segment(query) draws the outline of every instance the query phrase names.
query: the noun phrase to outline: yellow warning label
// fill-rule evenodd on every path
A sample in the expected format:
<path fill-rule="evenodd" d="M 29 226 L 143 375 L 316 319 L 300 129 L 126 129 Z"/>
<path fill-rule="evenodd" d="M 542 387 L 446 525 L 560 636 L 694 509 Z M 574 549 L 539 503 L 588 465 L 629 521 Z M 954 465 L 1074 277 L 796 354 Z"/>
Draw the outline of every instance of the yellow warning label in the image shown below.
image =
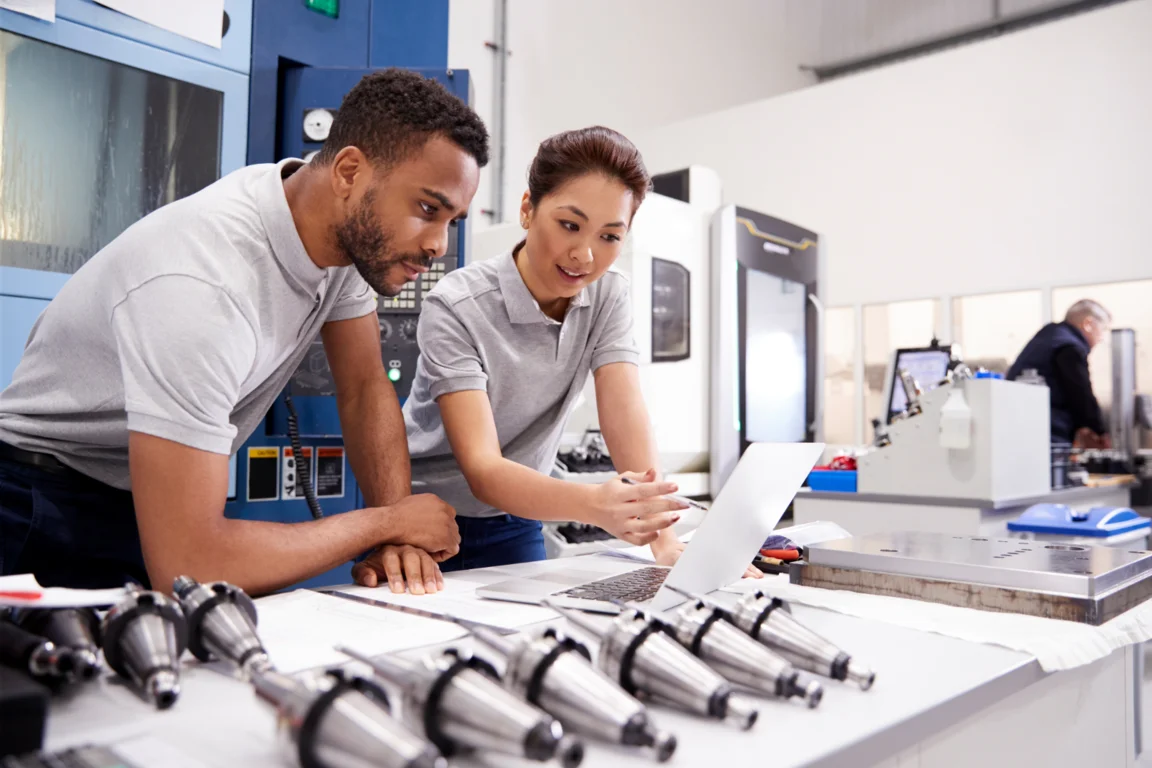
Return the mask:
<path fill-rule="evenodd" d="M 275 447 L 260 448 L 250 447 L 248 450 L 248 455 L 250 459 L 269 458 L 277 458 L 279 454 L 279 450 Z"/>

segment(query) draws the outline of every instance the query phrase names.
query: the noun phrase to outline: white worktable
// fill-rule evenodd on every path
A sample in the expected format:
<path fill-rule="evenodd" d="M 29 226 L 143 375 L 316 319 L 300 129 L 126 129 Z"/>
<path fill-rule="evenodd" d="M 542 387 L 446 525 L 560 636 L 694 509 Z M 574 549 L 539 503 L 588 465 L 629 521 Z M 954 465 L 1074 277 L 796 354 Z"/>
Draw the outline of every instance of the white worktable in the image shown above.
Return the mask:
<path fill-rule="evenodd" d="M 821 707 L 812 711 L 795 702 L 763 701 L 759 723 L 748 732 L 663 709 L 654 710 L 660 725 L 678 735 L 679 747 L 670 765 L 699 766 L 723 759 L 731 765 L 900 766 L 960 766 L 979 760 L 982 765 L 1132 765 L 1135 759 L 1130 690 L 1133 677 L 1131 651 L 1120 651 L 1090 666 L 1047 676 L 1032 657 L 1005 649 L 892 626 L 797 605 L 793 610 L 800 619 L 877 670 L 877 685 L 868 693 L 829 680 Z M 273 712 L 256 698 L 247 686 L 194 663 L 187 663 L 180 701 L 169 711 L 158 713 L 117 682 L 108 678 L 54 703 L 45 747 L 55 749 L 91 742 L 116 742 L 149 733 L 148 744 L 171 747 L 171 758 L 159 760 L 168 768 L 293 765 L 274 741 Z M 654 765 L 637 754 L 590 743 L 584 766 Z M 572 563 L 546 562 L 467 572 L 467 580 L 486 582 Z M 595 569 L 615 570 L 624 564 L 597 556 Z M 505 758 L 489 758 L 488 765 L 512 764 Z M 452 765 L 482 765 L 480 761 L 454 760 Z"/>
<path fill-rule="evenodd" d="M 955 535 L 1008 536 L 1007 523 L 1018 518 L 1030 505 L 1042 503 L 1066 504 L 1075 510 L 1084 510 L 1099 506 L 1128 506 L 1131 492 L 1127 486 L 1081 487 L 1054 491 L 1034 497 L 1011 499 L 989 499 L 911 496 L 895 494 L 799 491 L 793 503 L 793 517 L 796 525 L 817 521 L 834 522 L 855 536 L 906 530 L 935 532 Z"/>

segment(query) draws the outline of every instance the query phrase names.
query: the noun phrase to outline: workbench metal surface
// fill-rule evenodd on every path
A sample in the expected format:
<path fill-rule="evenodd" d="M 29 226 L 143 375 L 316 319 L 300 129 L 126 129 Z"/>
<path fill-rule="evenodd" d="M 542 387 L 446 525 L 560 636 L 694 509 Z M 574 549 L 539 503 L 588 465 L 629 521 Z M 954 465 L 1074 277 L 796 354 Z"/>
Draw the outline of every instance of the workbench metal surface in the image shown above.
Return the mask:
<path fill-rule="evenodd" d="M 1047 677 L 1032 657 L 995 646 L 978 644 L 796 605 L 797 617 L 877 670 L 877 683 L 868 693 L 829 680 L 821 707 L 812 711 L 795 702 L 763 701 L 759 723 L 749 733 L 656 707 L 657 722 L 680 738 L 674 765 L 697 766 L 720 757 L 738 764 L 762 763 L 770 754 L 773 765 L 864 766 L 889 758 Z M 274 714 L 244 685 L 199 664 L 187 663 L 181 699 L 170 711 L 157 712 L 110 678 L 54 701 L 45 747 L 58 749 L 83 743 L 108 743 L 145 733 L 186 756 L 186 766 L 292 765 L 274 740 Z M 618 765 L 653 766 L 651 761 L 641 756 L 591 743 L 584 765 L 590 768 Z M 564 565 L 553 560 L 541 563 L 460 573 L 471 582 L 487 582 Z M 594 559 L 597 569 L 614 570 L 626 565 L 602 556 Z M 454 760 L 453 765 L 470 765 L 468 761 Z"/>
<path fill-rule="evenodd" d="M 817 491 L 802 489 L 796 498 L 801 502 L 805 499 L 888 503 L 945 507 L 977 508 L 991 510 L 997 510 L 1029 506 L 1042 503 L 1063 504 L 1073 505 L 1114 494 L 1119 490 L 1127 492 L 1129 486 L 1114 486 L 1094 487 L 1082 486 L 1052 491 L 1042 495 L 1011 499 L 988 499 L 948 497 L 915 496 L 895 494 Z"/>

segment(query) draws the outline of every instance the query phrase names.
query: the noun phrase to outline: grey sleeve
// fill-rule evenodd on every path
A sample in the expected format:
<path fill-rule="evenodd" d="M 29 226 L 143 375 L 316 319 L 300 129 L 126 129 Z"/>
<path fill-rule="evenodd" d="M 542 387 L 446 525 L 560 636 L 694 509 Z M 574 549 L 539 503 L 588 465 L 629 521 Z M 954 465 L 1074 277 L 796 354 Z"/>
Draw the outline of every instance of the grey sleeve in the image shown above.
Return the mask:
<path fill-rule="evenodd" d="M 622 362 L 639 365 L 639 352 L 634 340 L 628 281 L 621 276 L 614 276 L 611 283 L 612 289 L 608 297 L 610 301 L 606 310 L 604 320 L 592 353 L 591 366 L 592 371 L 609 364 Z"/>
<path fill-rule="evenodd" d="M 327 319 L 330 322 L 356 318 L 376 312 L 376 295 L 360 275 L 356 273 L 354 267 L 348 267 L 349 273 L 345 278 L 342 286 L 340 295 Z"/>
<path fill-rule="evenodd" d="M 417 336 L 421 355 L 419 364 L 428 376 L 430 396 L 434 400 L 445 394 L 468 390 L 486 391 L 488 376 L 484 370 L 479 351 L 472 335 L 449 305 L 439 296 L 432 294 L 425 299 L 419 320 Z"/>
<path fill-rule="evenodd" d="M 256 337 L 251 325 L 226 291 L 190 276 L 168 275 L 147 282 L 132 291 L 112 312 L 112 326 L 118 348 L 124 384 L 128 429 L 166 439 L 212 453 L 229 455 L 237 430 L 229 421 L 242 385 L 255 363 Z"/>

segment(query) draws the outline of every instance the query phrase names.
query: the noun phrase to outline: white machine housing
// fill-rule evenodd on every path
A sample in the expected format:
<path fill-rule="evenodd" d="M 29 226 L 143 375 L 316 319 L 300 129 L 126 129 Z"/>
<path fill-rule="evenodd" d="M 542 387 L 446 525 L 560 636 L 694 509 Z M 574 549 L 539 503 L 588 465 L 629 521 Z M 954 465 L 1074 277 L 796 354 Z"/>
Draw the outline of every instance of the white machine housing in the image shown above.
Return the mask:
<path fill-rule="evenodd" d="M 889 428 L 891 444 L 858 458 L 857 492 L 907 496 L 1002 500 L 1020 499 L 1047 494 L 1051 489 L 1049 389 L 1042 386 L 992 379 L 970 379 L 934 389 L 920 397 L 923 413 L 894 422 Z M 941 411 L 956 387 L 961 387 L 970 412 L 971 431 L 967 449 L 942 448 Z"/>
<path fill-rule="evenodd" d="M 629 277 L 635 338 L 640 354 L 640 382 L 660 453 L 661 469 L 680 486 L 681 494 L 700 495 L 708 493 L 710 422 L 709 402 L 710 396 L 710 220 L 722 201 L 718 175 L 708 169 L 694 166 L 690 170 L 690 203 L 657 194 L 649 194 L 634 218 L 624 249 L 614 268 Z M 689 273 L 690 328 L 689 357 L 675 361 L 654 363 L 652 353 L 652 258 L 664 259 L 682 265 Z M 594 385 L 590 379 L 565 428 L 564 445 L 578 444 L 585 430 L 599 427 Z"/>

